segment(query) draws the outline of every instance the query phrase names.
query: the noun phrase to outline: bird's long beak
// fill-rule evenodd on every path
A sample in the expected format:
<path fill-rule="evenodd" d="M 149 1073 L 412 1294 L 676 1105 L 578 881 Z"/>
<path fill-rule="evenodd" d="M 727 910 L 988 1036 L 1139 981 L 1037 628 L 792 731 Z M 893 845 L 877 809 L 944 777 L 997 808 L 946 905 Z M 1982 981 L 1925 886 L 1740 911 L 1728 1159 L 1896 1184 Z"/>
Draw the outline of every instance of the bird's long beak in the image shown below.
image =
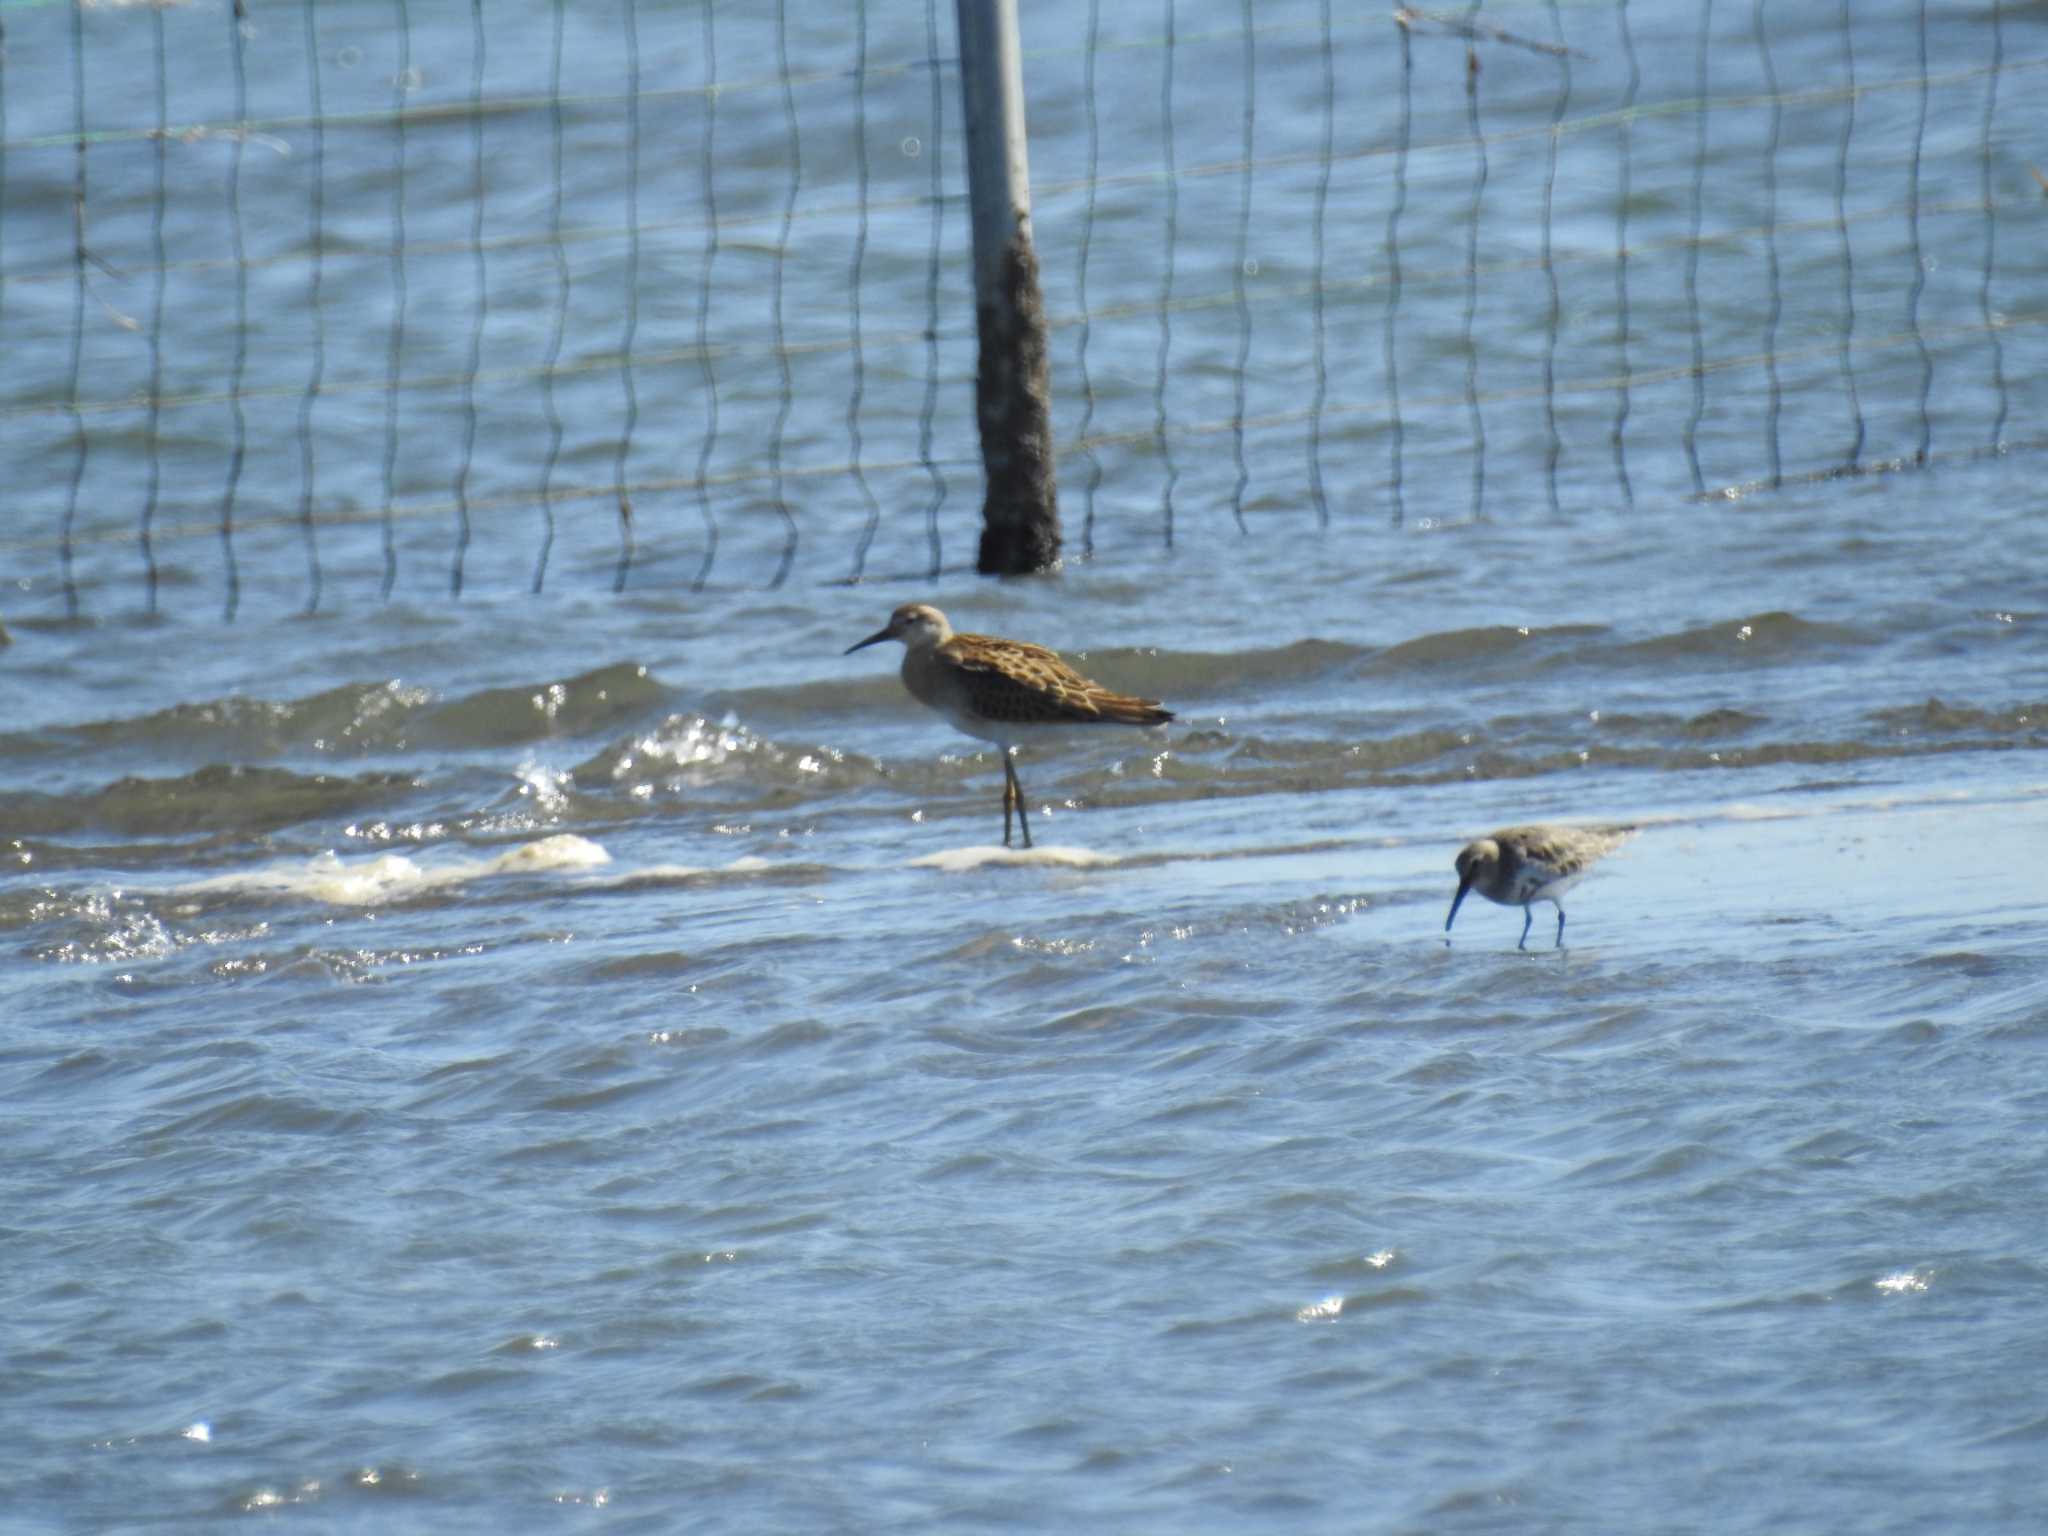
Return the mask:
<path fill-rule="evenodd" d="M 1472 886 L 1472 882 L 1467 880 L 1461 882 L 1450 908 L 1445 925 L 1445 931 L 1449 932 L 1455 919 L 1456 913 Z"/>
<path fill-rule="evenodd" d="M 843 654 L 850 654 L 861 649 L 894 637 L 890 626 L 885 626 L 880 630 L 851 646 Z"/>

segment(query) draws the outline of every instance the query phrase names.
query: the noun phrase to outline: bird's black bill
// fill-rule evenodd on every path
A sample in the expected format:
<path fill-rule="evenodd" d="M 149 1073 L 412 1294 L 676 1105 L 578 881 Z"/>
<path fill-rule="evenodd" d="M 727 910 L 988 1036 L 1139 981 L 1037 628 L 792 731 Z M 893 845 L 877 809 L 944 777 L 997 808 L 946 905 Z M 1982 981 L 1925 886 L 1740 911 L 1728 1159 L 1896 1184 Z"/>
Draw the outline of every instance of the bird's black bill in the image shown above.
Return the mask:
<path fill-rule="evenodd" d="M 1462 882 L 1459 887 L 1452 903 L 1444 926 L 1446 933 L 1450 931 L 1459 907 L 1472 887 L 1470 882 Z"/>
<path fill-rule="evenodd" d="M 861 649 L 886 640 L 892 637 L 890 628 L 886 626 L 884 628 L 849 647 L 843 654 L 850 654 Z"/>

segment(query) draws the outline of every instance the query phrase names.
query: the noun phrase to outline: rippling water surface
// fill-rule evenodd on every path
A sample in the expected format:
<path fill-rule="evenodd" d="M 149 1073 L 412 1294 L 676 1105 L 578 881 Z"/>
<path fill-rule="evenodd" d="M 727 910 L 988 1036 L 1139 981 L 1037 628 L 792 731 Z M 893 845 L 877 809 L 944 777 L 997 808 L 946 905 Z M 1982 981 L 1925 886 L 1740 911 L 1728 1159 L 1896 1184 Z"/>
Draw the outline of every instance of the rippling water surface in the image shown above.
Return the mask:
<path fill-rule="evenodd" d="M 1537 445 L 1494 444 L 1494 519 L 1389 521 L 1367 495 L 1320 531 L 1299 504 L 1264 506 L 1241 537 L 1222 502 L 1191 491 L 1177 549 L 1132 536 L 1044 582 L 832 578 L 812 563 L 771 593 L 737 563 L 701 594 L 655 572 L 615 599 L 600 579 L 376 592 L 373 530 L 334 535 L 322 611 L 290 617 L 295 543 L 248 541 L 244 616 L 221 625 L 205 550 L 166 553 L 165 618 L 145 623 L 113 576 L 72 624 L 46 571 L 10 587 L 0 770 L 0 1523 L 10 1531 L 213 1530 L 265 1512 L 299 1530 L 1641 1530 L 2036 1531 L 2044 1407 L 2048 1050 L 2048 549 L 2035 457 L 1993 458 L 1704 505 L 1647 479 L 1624 511 L 1600 453 L 1567 460 L 1565 518 L 1541 510 Z M 1022 760 L 1040 851 L 1001 857 L 999 762 L 906 699 L 889 649 L 841 655 L 908 598 L 938 602 L 960 627 L 1034 639 L 1181 714 L 1168 732 L 1078 740 Z M 1637 822 L 1644 831 L 1572 895 L 1569 948 L 1515 951 L 1520 914 L 1472 901 L 1444 936 L 1458 844 L 1495 826 L 1536 819 Z M 1159 487 L 1141 476 L 1104 494 L 1149 509 Z M 1331 451 L 1369 478 L 1380 445 Z"/>
<path fill-rule="evenodd" d="M 2047 1033 L 2042 536 L 2015 465 L 1892 485 L 1854 533 L 1824 506 L 1691 514 L 1683 553 L 1638 521 L 1382 530 L 1071 569 L 1054 583 L 433 602 L 247 625 L 16 624 L 5 762 L 4 1007 L 7 1503 L 24 1528 L 203 1527 L 281 1503 L 306 1521 L 426 1530 L 549 1525 L 567 1500 L 636 1529 L 1288 1524 L 1334 1529 L 1652 1528 L 1682 1503 L 1715 1529 L 1782 1530 L 1824 1505 L 1871 1528 L 2027 1529 L 2039 1437 L 2044 1091 L 2032 1080 Z M 976 628 L 1041 637 L 1182 711 L 1169 734 L 1083 742 L 1024 761 L 1043 854 L 997 859 L 998 763 L 910 704 L 879 654 L 840 655 L 903 595 L 932 596 Z M 1516 953 L 1517 914 L 1475 902 L 1444 942 L 1454 846 L 1494 824 L 1540 817 L 1638 820 L 1646 830 L 1574 894 L 1570 948 Z"/>

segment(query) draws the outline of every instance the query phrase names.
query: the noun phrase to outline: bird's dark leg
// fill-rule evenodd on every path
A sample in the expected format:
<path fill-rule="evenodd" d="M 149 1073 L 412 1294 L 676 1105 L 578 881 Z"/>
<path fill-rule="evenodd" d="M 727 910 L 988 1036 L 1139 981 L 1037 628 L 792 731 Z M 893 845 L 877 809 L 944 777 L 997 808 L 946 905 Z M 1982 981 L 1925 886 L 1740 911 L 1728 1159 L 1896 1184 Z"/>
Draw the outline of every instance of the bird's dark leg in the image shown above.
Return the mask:
<path fill-rule="evenodd" d="M 1018 823 L 1025 849 L 1031 849 L 1033 845 L 1029 828 L 1024 793 L 1014 767 L 1014 760 L 1006 749 L 1004 759 L 1009 788 L 1015 799 Z M 1007 843 L 1007 817 L 1006 813 L 1006 847 Z"/>
<path fill-rule="evenodd" d="M 1557 904 L 1558 917 L 1556 943 L 1555 947 L 1561 948 L 1565 924 L 1565 912 L 1560 903 Z"/>
<path fill-rule="evenodd" d="M 1524 908 L 1525 914 L 1525 922 L 1518 945 L 1518 949 L 1525 949 L 1528 934 L 1533 916 L 1533 907 L 1525 904 Z"/>
<path fill-rule="evenodd" d="M 1011 845 L 1011 809 L 1014 796 L 1014 777 L 1007 749 L 1002 750 L 1004 773 L 1003 797 L 1004 832 L 1003 843 L 1006 848 Z"/>

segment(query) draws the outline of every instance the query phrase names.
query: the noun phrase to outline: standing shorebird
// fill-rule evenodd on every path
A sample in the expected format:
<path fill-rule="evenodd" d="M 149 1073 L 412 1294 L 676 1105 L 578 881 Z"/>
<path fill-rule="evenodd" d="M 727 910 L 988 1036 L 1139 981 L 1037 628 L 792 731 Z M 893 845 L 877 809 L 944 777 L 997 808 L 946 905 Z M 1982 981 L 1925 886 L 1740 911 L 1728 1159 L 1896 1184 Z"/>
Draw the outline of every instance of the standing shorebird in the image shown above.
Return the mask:
<path fill-rule="evenodd" d="M 1518 948 L 1525 948 L 1535 902 L 1548 901 L 1558 909 L 1557 946 L 1561 948 L 1565 919 L 1560 897 L 1586 875 L 1595 862 L 1635 835 L 1633 826 L 1599 826 L 1531 825 L 1504 829 L 1468 843 L 1455 858 L 1460 883 L 1444 927 L 1448 933 L 1465 895 L 1474 890 L 1493 903 L 1524 908 L 1525 920 Z"/>
<path fill-rule="evenodd" d="M 1021 743 L 1064 728 L 1108 724 L 1147 727 L 1169 723 L 1175 716 L 1155 701 L 1116 693 L 1080 675 L 1051 650 L 1033 644 L 979 635 L 954 633 L 943 613 L 927 604 L 907 603 L 895 609 L 885 627 L 849 648 L 846 654 L 886 640 L 901 640 L 907 648 L 900 675 L 909 692 L 965 734 L 998 745 L 1004 765 L 1004 846 L 1011 845 L 1010 812 L 1014 803 L 1025 849 L 1032 846 L 1024 797 L 1011 754 Z"/>

